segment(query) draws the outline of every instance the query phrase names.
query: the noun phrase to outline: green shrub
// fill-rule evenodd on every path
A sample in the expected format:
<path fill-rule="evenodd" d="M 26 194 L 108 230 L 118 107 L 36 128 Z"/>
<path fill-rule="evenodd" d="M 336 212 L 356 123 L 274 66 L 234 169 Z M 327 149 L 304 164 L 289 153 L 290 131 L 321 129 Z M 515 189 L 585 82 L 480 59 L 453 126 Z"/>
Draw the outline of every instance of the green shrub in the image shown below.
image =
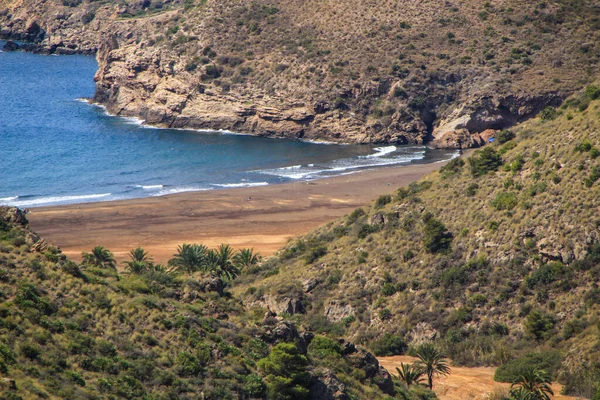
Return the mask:
<path fill-rule="evenodd" d="M 408 348 L 407 344 L 402 337 L 402 336 L 389 333 L 385 333 L 383 337 L 377 340 L 372 342 L 369 347 L 373 353 L 377 356 L 385 356 L 400 355 L 405 354 Z"/>
<path fill-rule="evenodd" d="M 515 138 L 515 135 L 513 131 L 509 130 L 502 130 L 496 134 L 496 139 L 498 143 L 503 144 Z"/>
<path fill-rule="evenodd" d="M 392 199 L 391 195 L 381 195 L 375 202 L 375 207 L 376 209 L 381 208 L 386 205 L 390 203 L 392 200 Z"/>
<path fill-rule="evenodd" d="M 600 179 L 600 166 L 594 166 L 588 177 L 585 178 L 584 181 L 585 186 L 589 188 L 590 187 L 599 179 Z"/>
<path fill-rule="evenodd" d="M 595 100 L 600 98 L 600 87 L 593 85 L 589 85 L 591 86 L 587 86 L 584 93 L 590 100 Z"/>
<path fill-rule="evenodd" d="M 563 265 L 559 262 L 553 262 L 543 265 L 533 272 L 524 280 L 528 288 L 533 289 L 539 286 L 547 285 L 555 281 L 560 278 L 564 274 L 565 270 Z"/>
<path fill-rule="evenodd" d="M 534 310 L 527 317 L 524 323 L 525 328 L 528 333 L 535 337 L 538 341 L 548 337 L 550 333 L 554 330 L 555 323 L 555 319 L 553 316 L 542 311 Z"/>
<path fill-rule="evenodd" d="M 472 183 L 467 187 L 466 192 L 467 196 L 472 197 L 476 194 L 478 189 L 479 189 L 479 185 L 476 183 Z"/>
<path fill-rule="evenodd" d="M 522 357 L 508 361 L 497 369 L 494 376 L 494 380 L 500 382 L 512 382 L 526 371 L 533 368 L 537 368 L 543 370 L 553 378 L 555 378 L 563 358 L 560 352 L 556 350 L 537 353 L 529 353 Z"/>
<path fill-rule="evenodd" d="M 473 177 L 478 177 L 486 174 L 490 172 L 496 172 L 503 162 L 501 156 L 493 148 L 489 147 L 485 147 L 484 149 L 476 152 L 473 156 L 468 159 L 469 164 L 471 173 Z"/>
<path fill-rule="evenodd" d="M 347 224 L 349 225 L 354 223 L 355 222 L 362 216 L 366 214 L 364 209 L 362 208 L 357 208 L 348 216 L 348 220 Z"/>
<path fill-rule="evenodd" d="M 447 179 L 462 172 L 465 163 L 462 158 L 455 158 L 450 160 L 447 164 L 440 168 L 440 172 L 442 179 Z"/>
<path fill-rule="evenodd" d="M 518 199 L 515 193 L 509 192 L 503 192 L 497 194 L 496 198 L 492 201 L 492 205 L 498 210 L 511 210 L 516 207 L 518 203 Z"/>
<path fill-rule="evenodd" d="M 323 358 L 333 356 L 337 356 L 342 355 L 343 351 L 342 347 L 338 342 L 324 336 L 318 335 L 313 338 L 308 348 L 309 355 L 319 358 Z"/>
<path fill-rule="evenodd" d="M 433 217 L 431 217 L 426 219 L 425 223 L 424 232 L 423 244 L 426 250 L 431 253 L 442 253 L 450 250 L 453 237 L 452 233 L 448 231 L 444 224 L 439 220 Z"/>
<path fill-rule="evenodd" d="M 547 121 L 555 119 L 557 116 L 557 111 L 555 108 L 548 106 L 541 111 L 539 115 L 542 121 Z"/>
<path fill-rule="evenodd" d="M 287 343 L 281 343 L 274 346 L 270 355 L 258 361 L 258 366 L 265 375 L 264 379 L 267 387 L 268 398 L 281 400 L 304 399 L 308 398 L 309 393 L 307 387 L 310 377 L 307 371 L 308 361 L 306 356 L 302 355 L 295 344 Z"/>

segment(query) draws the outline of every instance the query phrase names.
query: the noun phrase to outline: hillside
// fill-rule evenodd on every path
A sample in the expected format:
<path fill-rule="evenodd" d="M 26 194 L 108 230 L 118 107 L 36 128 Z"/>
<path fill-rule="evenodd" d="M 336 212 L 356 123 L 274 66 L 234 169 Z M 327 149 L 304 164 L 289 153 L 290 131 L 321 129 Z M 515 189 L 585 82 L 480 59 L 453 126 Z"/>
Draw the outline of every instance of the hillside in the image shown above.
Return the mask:
<path fill-rule="evenodd" d="M 350 343 L 298 330 L 293 323 L 272 315 L 265 315 L 263 309 L 246 310 L 241 303 L 206 274 L 177 272 L 171 268 L 147 263 L 134 264 L 129 273 L 119 274 L 109 262 L 76 264 L 27 229 L 25 215 L 16 208 L 0 207 L 0 399 L 7 399 L 245 399 L 389 399 L 393 394 L 403 399 L 430 399 L 436 396 L 424 389 L 407 390 L 395 384 L 373 356 L 365 350 Z"/>
<path fill-rule="evenodd" d="M 355 211 L 344 218 L 292 242 L 260 267 L 248 270 L 234 289 L 249 304 L 262 305 L 314 331 L 346 336 L 350 340 L 368 345 L 376 354 L 385 355 L 406 351 L 406 346 L 434 339 L 458 365 L 506 365 L 497 378 L 503 380 L 518 363 L 539 363 L 564 385 L 567 394 L 593 397 L 600 381 L 600 326 L 598 321 L 600 266 L 600 223 L 598 203 L 600 182 L 600 88 L 591 85 L 557 109 L 548 108 L 537 118 L 497 135 L 496 141 L 465 160 L 455 159 L 437 172 Z"/>
<path fill-rule="evenodd" d="M 251 2 L 236 0 L 152 0 L 119 2 L 79 0 L 0 0 L 0 38 L 29 40 L 28 50 L 53 54 L 96 53 L 99 63 L 95 100 L 105 105 L 114 114 L 144 118 L 147 123 L 173 127 L 226 129 L 268 136 L 281 136 L 360 143 L 422 143 L 428 141 L 443 147 L 469 147 L 478 145 L 489 135 L 478 136 L 488 129 L 502 129 L 534 116 L 547 105 L 558 105 L 565 97 L 586 85 L 598 72 L 600 3 L 596 0 L 554 0 L 535 2 L 520 0 L 501 0 L 482 2 L 473 0 L 433 1 L 381 1 L 335 0 L 326 1 L 258 0 Z"/>

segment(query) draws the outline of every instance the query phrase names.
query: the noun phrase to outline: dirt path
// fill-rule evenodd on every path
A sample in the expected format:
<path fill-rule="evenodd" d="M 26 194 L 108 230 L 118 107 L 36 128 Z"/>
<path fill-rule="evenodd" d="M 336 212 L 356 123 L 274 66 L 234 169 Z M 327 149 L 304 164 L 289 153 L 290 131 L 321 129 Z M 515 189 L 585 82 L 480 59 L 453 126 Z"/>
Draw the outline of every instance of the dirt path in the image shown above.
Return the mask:
<path fill-rule="evenodd" d="M 434 391 L 441 400 L 478 400 L 488 399 L 490 393 L 503 390 L 508 391 L 510 384 L 495 382 L 493 378 L 496 368 L 492 367 L 475 367 L 471 368 L 463 367 L 452 367 L 451 374 L 446 377 L 439 377 L 434 380 Z M 385 367 L 391 374 L 396 375 L 396 367 L 400 367 L 400 363 L 413 363 L 417 358 L 406 356 L 393 356 L 391 357 L 379 357 L 378 359 L 381 365 Z M 552 398 L 558 400 L 575 400 L 575 397 L 560 395 L 562 385 L 554 383 L 552 387 L 555 394 Z"/>

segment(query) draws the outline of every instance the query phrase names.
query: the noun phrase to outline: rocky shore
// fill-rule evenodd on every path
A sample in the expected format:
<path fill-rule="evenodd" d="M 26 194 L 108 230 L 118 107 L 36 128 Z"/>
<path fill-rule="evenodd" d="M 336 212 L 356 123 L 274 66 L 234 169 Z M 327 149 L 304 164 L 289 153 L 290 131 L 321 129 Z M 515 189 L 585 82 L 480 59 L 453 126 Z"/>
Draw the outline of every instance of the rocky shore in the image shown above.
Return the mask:
<path fill-rule="evenodd" d="M 336 46 L 333 31 L 322 25 L 318 33 L 305 16 L 296 14 L 300 6 L 281 0 L 249 7 L 238 1 L 216 2 L 136 2 L 119 4 L 100 4 L 65 0 L 61 3 L 25 1 L 18 4 L 0 0 L 0 38 L 27 42 L 21 45 L 9 41 L 4 50 L 20 49 L 45 54 L 95 54 L 98 61 L 95 101 L 105 105 L 108 111 L 116 115 L 141 118 L 148 124 L 166 127 L 200 129 L 224 129 L 268 137 L 284 137 L 354 143 L 429 144 L 434 147 L 465 148 L 482 146 L 495 132 L 535 116 L 546 107 L 559 105 L 565 97 L 581 86 L 584 59 L 570 58 L 568 68 L 565 64 L 568 54 L 557 52 L 551 45 L 521 44 L 521 34 L 509 29 L 499 43 L 508 43 L 504 51 L 520 64 L 509 62 L 504 67 L 494 60 L 500 58 L 501 48 L 491 51 L 492 39 L 485 39 L 485 58 L 464 55 L 467 37 L 457 42 L 458 33 L 448 32 L 446 42 L 439 50 L 449 52 L 435 55 L 438 37 L 427 30 L 437 22 L 416 20 L 402 29 L 411 35 L 396 34 L 399 48 L 414 49 L 415 43 L 424 48 L 421 52 L 393 49 L 376 61 L 369 58 L 378 53 L 373 44 L 385 47 L 392 39 L 387 35 L 378 41 L 367 35 L 356 50 L 343 48 L 345 38 Z M 581 42 L 578 31 L 562 31 L 556 38 Z M 483 45 L 474 40 L 468 54 Z M 297 37 L 305 37 L 302 43 L 289 43 Z M 460 11 L 463 18 L 472 18 L 468 11 Z M 418 10 L 412 10 L 412 18 L 418 16 Z M 581 43 L 582 48 L 596 45 Z"/>

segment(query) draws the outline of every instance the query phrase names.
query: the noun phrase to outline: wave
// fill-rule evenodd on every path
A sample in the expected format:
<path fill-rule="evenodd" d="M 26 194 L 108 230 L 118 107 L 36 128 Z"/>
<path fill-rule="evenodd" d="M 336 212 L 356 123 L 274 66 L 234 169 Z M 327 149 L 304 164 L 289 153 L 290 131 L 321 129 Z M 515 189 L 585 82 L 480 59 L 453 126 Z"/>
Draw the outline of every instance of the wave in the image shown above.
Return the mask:
<path fill-rule="evenodd" d="M 270 184 L 267 182 L 240 182 L 242 183 L 221 184 L 212 184 L 212 186 L 215 186 L 223 188 L 232 188 L 253 187 L 266 186 Z"/>
<path fill-rule="evenodd" d="M 364 156 L 362 157 L 365 158 L 369 158 L 382 157 L 391 153 L 395 152 L 398 148 L 395 146 L 385 146 L 387 147 L 382 147 L 374 148 L 374 149 L 376 153 L 370 155 Z"/>
<path fill-rule="evenodd" d="M 317 165 L 313 164 L 288 166 L 274 169 L 269 169 L 254 171 L 262 174 L 276 176 L 283 178 L 295 180 L 324 178 L 333 175 L 339 175 L 340 172 L 377 167 L 406 164 L 414 161 L 423 159 L 425 155 L 425 150 L 420 151 L 409 154 L 399 155 L 391 157 L 383 157 L 383 155 L 391 153 L 396 150 L 395 146 L 391 146 L 384 148 L 380 148 L 379 152 L 372 155 L 374 157 L 360 156 L 356 158 L 343 159 L 321 165 Z M 391 147 L 395 148 L 392 151 Z"/>
<path fill-rule="evenodd" d="M 168 195 L 187 192 L 204 191 L 209 190 L 211 190 L 207 188 L 195 187 L 185 186 L 183 187 L 176 187 L 168 189 L 161 190 L 160 192 L 152 194 L 153 197 L 163 196 Z"/>
<path fill-rule="evenodd" d="M 10 197 L 0 198 L 0 204 L 8 204 L 8 203 L 18 199 L 20 197 L 18 196 L 8 196 Z"/>
<path fill-rule="evenodd" d="M 165 186 L 161 184 L 157 184 L 155 185 L 133 185 L 133 187 L 142 189 L 147 190 L 154 190 L 161 189 Z"/>
<path fill-rule="evenodd" d="M 103 198 L 106 198 L 112 195 L 112 193 L 105 193 L 101 194 L 78 195 L 64 196 L 52 196 L 29 199 L 16 201 L 10 201 L 10 205 L 21 207 L 39 206 L 44 205 L 48 205 L 71 202 L 85 202 L 85 200 L 91 200 Z"/>

